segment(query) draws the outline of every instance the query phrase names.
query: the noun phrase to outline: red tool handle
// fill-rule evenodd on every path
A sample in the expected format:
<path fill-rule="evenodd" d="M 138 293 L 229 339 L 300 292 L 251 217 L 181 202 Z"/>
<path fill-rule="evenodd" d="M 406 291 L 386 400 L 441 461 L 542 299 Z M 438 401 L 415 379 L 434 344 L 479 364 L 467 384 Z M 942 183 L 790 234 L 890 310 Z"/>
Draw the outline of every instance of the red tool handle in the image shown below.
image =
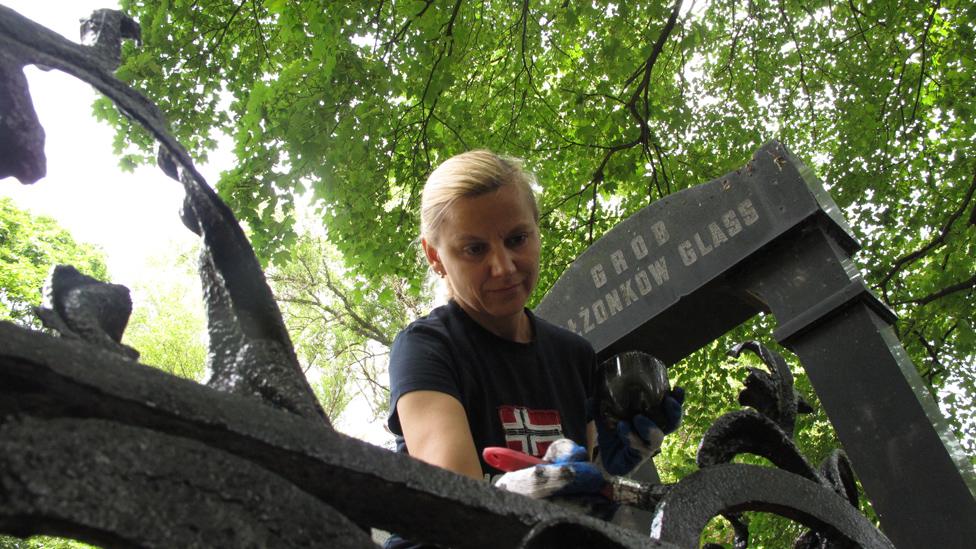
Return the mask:
<path fill-rule="evenodd" d="M 540 464 L 546 463 L 544 460 L 506 447 L 485 447 L 482 454 L 486 462 L 491 466 L 502 471 L 509 472 L 518 470 Z"/>

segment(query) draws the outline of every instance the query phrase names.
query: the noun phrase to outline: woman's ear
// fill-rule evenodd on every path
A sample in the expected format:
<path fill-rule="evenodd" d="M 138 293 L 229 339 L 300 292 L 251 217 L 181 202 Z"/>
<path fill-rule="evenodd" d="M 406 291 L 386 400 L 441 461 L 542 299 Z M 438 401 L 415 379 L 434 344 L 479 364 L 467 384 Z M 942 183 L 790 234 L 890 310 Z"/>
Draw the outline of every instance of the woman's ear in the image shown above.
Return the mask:
<path fill-rule="evenodd" d="M 434 272 L 440 276 L 444 276 L 446 274 L 438 253 L 435 247 L 428 242 L 426 238 L 422 238 L 421 243 L 427 260 Z"/>

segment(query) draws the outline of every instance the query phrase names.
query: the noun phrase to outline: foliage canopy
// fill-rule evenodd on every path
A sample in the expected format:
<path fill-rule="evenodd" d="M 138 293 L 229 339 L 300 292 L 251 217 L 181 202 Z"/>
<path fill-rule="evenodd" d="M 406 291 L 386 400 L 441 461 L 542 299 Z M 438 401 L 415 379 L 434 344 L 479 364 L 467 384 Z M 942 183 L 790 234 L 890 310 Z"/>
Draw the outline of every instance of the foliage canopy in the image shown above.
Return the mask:
<path fill-rule="evenodd" d="M 0 198 L 0 320 L 9 320 L 24 326 L 40 326 L 33 313 L 32 308 L 42 303 L 42 288 L 53 266 L 59 264 L 70 264 L 85 274 L 103 280 L 107 280 L 107 268 L 102 251 L 94 246 L 76 241 L 68 232 L 49 217 L 33 215 L 28 211 L 16 207 L 10 198 Z"/>

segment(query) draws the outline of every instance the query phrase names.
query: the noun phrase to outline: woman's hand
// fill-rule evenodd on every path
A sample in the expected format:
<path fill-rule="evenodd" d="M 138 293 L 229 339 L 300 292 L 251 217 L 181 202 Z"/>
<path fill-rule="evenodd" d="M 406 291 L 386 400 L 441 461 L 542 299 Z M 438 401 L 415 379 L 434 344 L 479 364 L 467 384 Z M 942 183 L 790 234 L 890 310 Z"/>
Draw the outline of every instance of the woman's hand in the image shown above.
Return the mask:
<path fill-rule="evenodd" d="M 684 399 L 684 389 L 676 387 L 663 398 L 660 406 L 663 423 L 659 425 L 645 415 L 639 414 L 628 420 L 622 420 L 611 426 L 601 418 L 596 419 L 598 448 L 605 470 L 612 475 L 625 475 L 658 452 L 665 435 L 674 431 L 680 423 L 682 415 L 682 406 Z"/>
<path fill-rule="evenodd" d="M 606 487 L 606 482 L 602 474 L 595 465 L 587 460 L 587 450 L 569 439 L 560 439 L 550 445 L 543 459 L 544 463 L 504 474 L 495 483 L 495 487 L 534 498 L 546 498 L 552 496 L 585 495 L 599 494 Z"/>

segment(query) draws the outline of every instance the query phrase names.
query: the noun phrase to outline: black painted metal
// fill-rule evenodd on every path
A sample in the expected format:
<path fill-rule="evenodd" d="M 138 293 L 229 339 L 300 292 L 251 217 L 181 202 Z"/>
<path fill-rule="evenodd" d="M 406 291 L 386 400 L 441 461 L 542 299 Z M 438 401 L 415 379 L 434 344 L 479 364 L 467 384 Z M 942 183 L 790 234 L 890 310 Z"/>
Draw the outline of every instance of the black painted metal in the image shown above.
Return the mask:
<path fill-rule="evenodd" d="M 782 356 L 753 341 L 748 341 L 737 345 L 728 352 L 730 356 L 738 358 L 743 350 L 748 350 L 759 356 L 768 369 L 768 373 L 752 367 L 745 383 L 745 389 L 738 395 L 738 402 L 744 406 L 750 406 L 774 421 L 788 436 L 793 437 L 797 412 L 804 413 L 813 412 L 811 408 L 794 389 L 792 373 Z"/>
<path fill-rule="evenodd" d="M 675 193 L 649 205 L 609 231 L 580 256 L 559 279 L 536 309 L 538 315 L 582 334 L 593 343 L 601 357 L 631 350 L 643 350 L 671 364 L 766 308 L 764 304 L 727 281 L 738 270 L 752 271 L 755 255 L 818 217 L 834 221 L 830 226 L 837 243 L 852 253 L 858 246 L 836 206 L 815 179 L 805 180 L 800 171 L 808 171 L 776 142 L 762 147 L 747 166 L 710 182 Z"/>
<path fill-rule="evenodd" d="M 356 522 L 403 533 L 413 539 L 434 541 L 457 547 L 515 547 L 536 525 L 548 521 L 574 522 L 616 541 L 619 547 L 672 547 L 666 544 L 647 544 L 646 538 L 552 504 L 511 494 L 339 434 L 321 422 L 277 409 L 257 399 L 216 391 L 78 341 L 59 339 L 0 322 L 0 416 L 4 425 L 22 416 L 107 422 L 145 431 L 150 445 L 156 434 L 182 438 L 208 447 L 215 462 L 228 462 L 234 455 L 281 478 Z M 21 534 L 8 528 L 22 517 L 16 492 L 3 483 L 24 484 L 0 468 L 0 530 Z M 94 542 L 86 524 L 50 518 L 50 510 L 39 506 L 32 533 L 51 531 Z M 153 497 L 161 512 L 184 505 L 184 494 L 156 491 Z M 235 468 L 213 469 L 215 487 L 226 483 L 229 490 L 241 484 Z M 142 475 L 139 457 L 115 452 L 113 459 L 128 460 L 133 474 Z M 172 531 L 173 538 L 157 540 L 159 546 L 177 547 L 183 535 Z M 177 482 L 182 472 L 178 466 L 159 482 Z M 84 476 L 72 474 L 63 479 L 69 484 L 86 484 Z M 277 502 L 263 502 L 240 512 L 260 513 L 262 507 Z M 21 469 L 31 483 L 30 471 Z"/>
<path fill-rule="evenodd" d="M 799 356 L 890 538 L 901 547 L 969 547 L 976 536 L 976 475 L 890 328 L 895 316 L 869 292 L 850 258 L 858 246 L 839 211 L 814 174 L 781 145 L 774 142 L 763 146 L 743 169 L 653 203 L 615 227 L 581 255 L 553 287 L 536 311 L 540 316 L 582 334 L 593 343 L 601 357 L 629 350 L 643 350 L 671 364 L 758 313 L 772 313 L 780 326 L 773 335 Z"/>
<path fill-rule="evenodd" d="M 0 467 L 3 471 L 0 528 L 16 535 L 40 534 L 76 536 L 83 529 L 85 538 L 107 547 L 375 547 L 369 536 L 339 512 L 277 475 L 254 463 L 196 441 L 105 420 L 67 418 L 45 419 L 28 418 L 0 424 Z M 181 505 L 166 505 L 167 501 L 179 501 Z M 233 478 L 228 478 L 226 471 L 233 471 Z"/>
<path fill-rule="evenodd" d="M 890 548 L 894 547 L 874 526 L 843 499 L 818 484 L 782 470 L 751 465 L 730 463 L 703 469 L 683 478 L 659 504 L 652 523 L 651 536 L 684 547 L 696 547 L 701 533 L 708 521 L 719 514 L 752 511 L 772 512 L 792 519 L 837 540 L 852 542 L 862 547 Z"/>
<path fill-rule="evenodd" d="M 129 290 L 124 286 L 102 282 L 81 273 L 71 266 L 59 265 L 53 268 L 44 290 L 45 305 L 34 309 L 35 313 L 46 327 L 57 332 L 62 337 L 85 340 L 89 343 L 134 359 L 139 357 L 138 351 L 121 343 L 122 337 L 132 310 L 132 304 Z"/>
<path fill-rule="evenodd" d="M 843 452 L 835 450 L 817 470 L 808 463 L 792 440 L 798 401 L 794 392 L 792 374 L 783 357 L 752 340 L 735 346 L 729 353 L 737 357 L 745 350 L 758 354 L 770 373 L 753 368 L 748 377 L 754 381 L 740 393 L 740 401 L 747 401 L 758 409 L 737 411 L 726 414 L 713 423 L 700 444 L 697 461 L 701 471 L 672 485 L 648 485 L 624 479 L 613 479 L 614 500 L 653 511 L 651 536 L 687 546 L 698 540 L 706 524 L 717 515 L 725 517 L 733 527 L 736 548 L 747 549 L 750 533 L 745 511 L 763 511 L 781 515 L 813 528 L 797 540 L 798 547 L 820 548 L 861 547 L 893 547 L 888 539 L 858 512 L 858 496 L 853 474 Z M 775 470 L 732 465 L 730 461 L 744 453 L 764 457 L 779 468 Z"/>
<path fill-rule="evenodd" d="M 821 474 L 838 495 L 847 498 L 851 505 L 857 507 L 859 504 L 859 498 L 854 473 L 847 455 L 842 450 L 834 450 L 822 463 L 820 469 Z"/>
<path fill-rule="evenodd" d="M 886 530 L 894 542 L 907 547 L 969 547 L 976 536 L 976 500 L 972 494 L 976 485 L 973 470 L 895 335 L 886 316 L 879 313 L 875 298 L 863 288 L 863 283 L 857 279 L 845 250 L 839 247 L 826 229 L 815 225 L 798 234 L 792 245 L 756 260 L 756 270 L 741 277 L 742 283 L 767 304 L 786 330 L 776 334 L 782 343 L 793 350 L 801 360 Z M 827 306 L 817 301 L 816 294 L 828 296 Z M 816 264 L 821 267 L 815 271 L 808 265 Z"/>
<path fill-rule="evenodd" d="M 789 436 L 770 419 L 752 410 L 741 410 L 724 415 L 714 422 L 703 438 L 698 453 L 697 460 L 699 467 L 704 468 L 731 461 L 733 457 L 741 453 L 749 453 L 765 457 L 778 467 L 811 480 L 821 481 L 819 472 L 807 463 Z"/>
<path fill-rule="evenodd" d="M 845 454 L 839 450 L 834 451 L 822 464 L 819 470 L 809 464 L 792 440 L 797 410 L 801 402 L 795 394 L 792 373 L 781 355 L 754 341 L 737 344 L 728 354 L 738 358 L 744 349 L 759 356 L 769 373 L 751 367 L 745 389 L 740 392 L 739 402 L 755 409 L 727 413 L 712 424 L 700 444 L 697 459 L 698 465 L 703 469 L 731 462 L 737 455 L 748 453 L 764 457 L 781 469 L 816 483 L 824 489 L 845 499 L 854 511 L 859 508 L 859 499 L 853 473 Z M 799 544 L 828 547 L 850 546 L 854 540 L 831 531 L 816 528 L 798 540 Z M 748 525 L 738 514 L 742 508 L 730 514 L 727 509 L 722 512 L 734 527 L 737 546 L 748 547 Z M 727 497 L 736 497 L 740 495 L 734 489 Z M 784 494 L 784 502 L 790 497 Z"/>
<path fill-rule="evenodd" d="M 35 182 L 46 175 L 46 157 L 44 153 L 45 133 L 34 110 L 21 64 L 0 52 L 0 106 L 4 113 L 4 118 L 0 122 L 0 178 L 13 176 L 25 183 Z"/>

